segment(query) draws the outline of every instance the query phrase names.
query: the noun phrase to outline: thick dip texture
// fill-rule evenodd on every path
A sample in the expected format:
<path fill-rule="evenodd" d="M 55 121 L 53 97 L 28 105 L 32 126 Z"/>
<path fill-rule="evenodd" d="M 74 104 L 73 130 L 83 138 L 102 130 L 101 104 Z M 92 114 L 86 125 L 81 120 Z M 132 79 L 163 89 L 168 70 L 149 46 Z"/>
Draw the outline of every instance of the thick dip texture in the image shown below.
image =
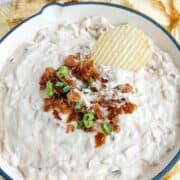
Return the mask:
<path fill-rule="evenodd" d="M 108 80 L 105 90 L 98 92 L 108 99 L 119 95 L 114 93 L 113 88 L 118 85 L 128 83 L 133 86 L 133 92 L 124 95 L 126 98 L 137 105 L 137 109 L 131 114 L 126 114 L 119 116 L 119 120 L 120 132 L 111 134 L 106 140 L 105 144 L 99 148 L 95 148 L 94 141 L 95 132 L 88 133 L 76 128 L 72 133 L 66 133 L 66 115 L 61 115 L 62 120 L 58 121 L 52 114 L 43 110 L 44 99 L 46 96 L 43 92 L 39 90 L 39 81 L 46 67 L 52 67 L 56 69 L 63 64 L 64 58 L 72 54 L 80 53 L 80 58 L 83 59 L 89 55 L 94 47 L 97 40 L 102 33 L 113 27 L 106 19 L 99 17 L 93 17 L 82 21 L 78 24 L 67 24 L 59 25 L 39 31 L 33 41 L 23 45 L 8 62 L 0 75 L 0 156 L 21 172 L 23 177 L 30 180 L 38 179 L 49 180 L 53 179 L 64 180 L 117 180 L 127 180 L 146 179 L 145 171 L 150 173 L 152 168 L 160 163 L 163 159 L 173 148 L 177 142 L 180 116 L 178 109 L 180 94 L 180 73 L 173 63 L 169 55 L 153 45 L 153 56 L 151 62 L 138 72 L 132 72 L 125 70 L 117 70 L 102 65 L 99 67 L 100 71 Z M 90 101 L 98 95 L 94 92 L 85 93 L 81 92 L 81 97 L 87 106 Z M 93 85 L 98 89 L 99 87 L 99 81 L 95 81 Z M 82 82 L 78 82 L 80 87 Z M 73 126 L 76 127 L 75 121 Z"/>

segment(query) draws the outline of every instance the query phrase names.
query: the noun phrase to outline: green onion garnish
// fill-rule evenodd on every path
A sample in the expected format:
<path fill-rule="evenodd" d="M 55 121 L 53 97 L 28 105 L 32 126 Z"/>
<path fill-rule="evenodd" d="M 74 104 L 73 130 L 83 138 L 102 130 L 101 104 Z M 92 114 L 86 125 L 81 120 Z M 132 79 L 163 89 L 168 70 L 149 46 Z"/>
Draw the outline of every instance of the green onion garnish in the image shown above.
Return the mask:
<path fill-rule="evenodd" d="M 65 86 L 66 84 L 62 82 L 58 81 L 57 81 L 55 85 L 56 87 L 60 87 L 61 88 Z"/>
<path fill-rule="evenodd" d="M 85 120 L 84 122 L 84 126 L 87 128 L 89 128 L 93 127 L 94 123 L 94 121 L 92 120 L 88 120 L 90 121 Z"/>
<path fill-rule="evenodd" d="M 84 113 L 83 120 L 94 120 L 94 116 L 93 112 L 89 112 L 85 114 Z"/>
<path fill-rule="evenodd" d="M 70 86 L 65 83 L 58 81 L 57 81 L 55 85 L 57 87 L 58 87 L 62 88 L 62 92 L 65 93 L 69 92 L 70 90 Z"/>
<path fill-rule="evenodd" d="M 60 78 L 62 77 L 66 77 L 68 74 L 68 68 L 65 66 L 61 66 L 57 72 L 56 71 L 56 76 Z"/>
<path fill-rule="evenodd" d="M 102 130 L 105 135 L 110 135 L 112 132 L 112 127 L 110 123 L 104 122 L 106 123 L 101 124 L 101 128 Z"/>
<path fill-rule="evenodd" d="M 85 114 L 84 113 L 83 120 L 84 125 L 86 128 L 90 128 L 93 127 L 94 124 L 93 119 L 94 121 L 94 116 L 93 112 L 89 112 Z"/>
<path fill-rule="evenodd" d="M 65 93 L 66 93 L 70 91 L 70 86 L 69 85 L 65 85 L 62 90 L 64 94 Z"/>
<path fill-rule="evenodd" d="M 46 83 L 46 89 L 48 97 L 49 96 L 53 96 L 54 94 L 53 83 L 49 81 Z"/>
<path fill-rule="evenodd" d="M 76 102 L 75 107 L 75 109 L 80 110 L 82 107 L 82 103 L 80 102 Z"/>
<path fill-rule="evenodd" d="M 77 124 L 77 129 L 81 129 L 84 125 L 84 123 L 81 119 L 81 121 L 78 121 Z"/>
<path fill-rule="evenodd" d="M 93 83 L 93 79 L 91 78 L 89 78 L 86 84 L 87 89 L 88 88 L 92 88 L 91 87 Z"/>

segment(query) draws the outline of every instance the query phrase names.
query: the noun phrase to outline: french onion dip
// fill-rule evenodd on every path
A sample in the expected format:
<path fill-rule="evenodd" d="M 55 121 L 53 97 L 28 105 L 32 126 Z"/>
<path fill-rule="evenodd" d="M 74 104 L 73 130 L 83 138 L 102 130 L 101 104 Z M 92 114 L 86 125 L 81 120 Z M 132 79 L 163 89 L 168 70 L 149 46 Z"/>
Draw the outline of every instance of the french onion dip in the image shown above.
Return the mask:
<path fill-rule="evenodd" d="M 23 44 L 7 63 L 0 75 L 0 156 L 21 173 L 24 179 L 61 180 L 126 180 L 147 179 L 145 172 L 150 173 L 174 147 L 177 142 L 180 115 L 178 113 L 178 108 L 180 96 L 180 72 L 167 53 L 161 50 L 153 44 L 153 58 L 145 67 L 136 72 L 120 69 L 116 69 L 102 65 L 98 66 L 93 61 L 91 54 L 97 40 L 102 34 L 113 27 L 104 17 L 91 17 L 77 24 L 62 24 L 40 30 L 33 41 Z"/>

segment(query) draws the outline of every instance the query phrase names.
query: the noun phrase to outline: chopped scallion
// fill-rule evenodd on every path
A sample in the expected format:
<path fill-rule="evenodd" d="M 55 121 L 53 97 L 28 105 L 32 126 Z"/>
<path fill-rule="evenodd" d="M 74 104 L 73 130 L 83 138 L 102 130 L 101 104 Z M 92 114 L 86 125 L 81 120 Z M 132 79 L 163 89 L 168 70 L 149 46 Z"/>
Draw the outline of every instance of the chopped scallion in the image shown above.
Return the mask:
<path fill-rule="evenodd" d="M 93 79 L 91 78 L 89 78 L 86 84 L 87 89 L 88 88 L 91 88 L 93 83 Z"/>
<path fill-rule="evenodd" d="M 56 73 L 57 77 L 61 78 L 62 77 L 66 77 L 68 74 L 68 68 L 65 66 L 61 66 L 57 72 Z"/>
<path fill-rule="evenodd" d="M 92 120 L 86 120 L 84 121 L 84 125 L 86 128 L 90 128 L 93 127 L 94 123 L 94 121 Z"/>
<path fill-rule="evenodd" d="M 94 121 L 94 116 L 93 112 L 89 112 L 85 114 L 84 113 L 83 119 L 84 125 L 86 128 L 90 128 L 93 127 L 94 124 L 93 119 Z"/>
<path fill-rule="evenodd" d="M 75 109 L 80 110 L 82 107 L 82 103 L 80 102 L 76 102 L 75 107 Z"/>
<path fill-rule="evenodd" d="M 106 122 L 102 124 L 101 123 L 101 128 L 104 134 L 106 135 L 110 135 L 112 132 L 112 127 L 110 123 Z"/>
<path fill-rule="evenodd" d="M 65 93 L 66 93 L 70 91 L 70 86 L 69 85 L 65 85 L 62 90 L 64 94 Z"/>
<path fill-rule="evenodd" d="M 46 84 L 47 95 L 51 97 L 52 96 L 54 95 L 54 91 L 53 84 L 52 82 L 48 81 Z"/>
<path fill-rule="evenodd" d="M 58 81 L 57 81 L 55 85 L 56 87 L 60 87 L 60 88 L 65 86 L 65 83 Z"/>
<path fill-rule="evenodd" d="M 83 120 L 94 120 L 94 116 L 93 112 L 89 112 L 85 114 L 84 113 Z"/>
<path fill-rule="evenodd" d="M 84 123 L 81 119 L 81 121 L 78 121 L 77 124 L 77 129 L 81 129 L 84 125 Z"/>

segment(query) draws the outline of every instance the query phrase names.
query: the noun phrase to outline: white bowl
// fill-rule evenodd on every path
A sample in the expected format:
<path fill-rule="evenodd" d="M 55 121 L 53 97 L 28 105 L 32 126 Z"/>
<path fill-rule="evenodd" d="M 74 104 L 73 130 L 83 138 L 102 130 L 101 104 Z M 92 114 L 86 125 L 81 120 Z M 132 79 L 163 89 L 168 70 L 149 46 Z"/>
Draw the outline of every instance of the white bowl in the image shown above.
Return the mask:
<path fill-rule="evenodd" d="M 0 70 L 2 69 L 5 63 L 10 56 L 18 46 L 22 43 L 27 41 L 31 41 L 35 35 L 37 31 L 54 23 L 62 23 L 68 20 L 70 22 L 77 22 L 81 20 L 86 17 L 95 16 L 103 16 L 107 18 L 112 24 L 128 23 L 133 24 L 138 27 L 142 29 L 145 33 L 149 35 L 154 42 L 163 50 L 169 53 L 173 59 L 176 65 L 180 68 L 180 47 L 178 43 L 172 38 L 170 34 L 157 23 L 150 18 L 140 13 L 125 7 L 120 6 L 111 4 L 103 3 L 80 3 L 64 5 L 62 4 L 55 3 L 47 5 L 38 13 L 30 17 L 17 26 L 4 36 L 0 42 Z M 151 178 L 159 180 L 177 161 L 180 157 L 179 144 L 177 144 L 173 151 L 165 157 L 161 164 L 153 170 L 153 173 L 149 176 L 145 175 L 146 179 L 151 179 Z M 0 158 L 0 166 L 7 174 L 15 179 L 20 179 L 19 174 L 5 162 Z M 0 175 L 2 173 L 0 168 Z"/>

